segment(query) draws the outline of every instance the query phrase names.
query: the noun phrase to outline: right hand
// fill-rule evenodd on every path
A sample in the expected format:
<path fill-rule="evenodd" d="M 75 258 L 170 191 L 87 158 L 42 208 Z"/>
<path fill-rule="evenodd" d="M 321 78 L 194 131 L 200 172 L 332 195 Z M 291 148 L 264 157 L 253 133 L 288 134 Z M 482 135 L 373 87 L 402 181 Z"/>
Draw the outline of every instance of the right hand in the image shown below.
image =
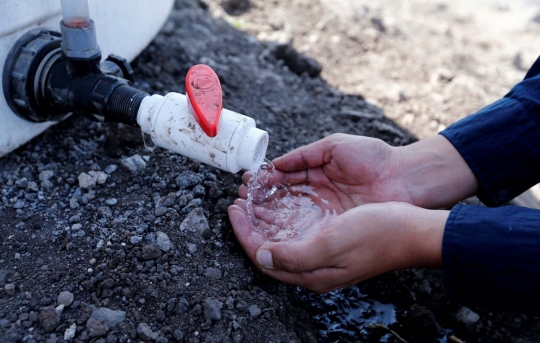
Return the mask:
<path fill-rule="evenodd" d="M 437 208 L 449 205 L 476 193 L 477 181 L 465 162 L 449 141 L 439 135 L 405 147 L 392 147 L 378 139 L 342 134 L 335 134 L 316 142 L 299 148 L 273 161 L 277 172 L 271 181 L 288 185 L 310 184 L 318 188 L 325 188 L 334 194 L 326 196 L 336 200 L 344 211 L 363 204 L 395 201 L 407 203 L 426 208 Z M 240 197 L 247 198 L 247 184 L 251 173 L 246 173 L 243 178 L 244 183 L 239 190 Z"/>

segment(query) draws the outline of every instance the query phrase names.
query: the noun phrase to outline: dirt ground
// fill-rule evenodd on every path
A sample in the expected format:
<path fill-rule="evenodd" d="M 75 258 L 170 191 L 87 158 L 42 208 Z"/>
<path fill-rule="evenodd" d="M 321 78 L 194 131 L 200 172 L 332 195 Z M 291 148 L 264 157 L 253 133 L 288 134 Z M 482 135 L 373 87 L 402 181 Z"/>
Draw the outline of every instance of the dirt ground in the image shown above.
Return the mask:
<path fill-rule="evenodd" d="M 540 340 L 540 319 L 467 307 L 447 295 L 441 272 L 430 270 L 408 270 L 389 273 L 340 292 L 320 296 L 265 278 L 250 265 L 232 232 L 225 209 L 235 198 L 241 175 L 232 175 L 159 149 L 145 150 L 140 131 L 120 125 L 96 123 L 84 118 L 70 118 L 0 161 L 0 342 L 337 342 L 536 342 Z M 270 159 L 335 132 L 368 135 L 395 145 L 404 145 L 432 134 L 453 121 L 503 95 L 524 73 L 536 54 L 531 43 L 540 30 L 530 10 L 525 16 L 521 5 L 455 2 L 381 1 L 375 4 L 361 1 L 261 1 L 229 0 L 221 2 L 177 0 L 175 10 L 159 35 L 134 63 L 136 86 L 150 93 L 184 92 L 184 78 L 189 67 L 197 63 L 209 64 L 218 74 L 223 86 L 225 107 L 253 117 L 271 135 Z M 512 20 L 505 40 L 500 25 L 484 25 L 486 18 L 475 15 L 474 8 L 484 9 L 489 23 L 524 14 L 519 26 Z M 381 321 L 367 322 L 364 318 L 375 318 Z"/>

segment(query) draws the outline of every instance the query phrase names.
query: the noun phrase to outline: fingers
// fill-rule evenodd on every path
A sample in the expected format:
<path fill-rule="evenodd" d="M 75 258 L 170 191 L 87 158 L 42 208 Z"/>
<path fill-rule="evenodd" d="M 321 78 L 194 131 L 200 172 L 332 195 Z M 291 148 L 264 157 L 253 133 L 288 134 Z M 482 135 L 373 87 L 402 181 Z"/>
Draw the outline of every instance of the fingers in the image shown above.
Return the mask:
<path fill-rule="evenodd" d="M 233 230 L 238 240 L 251 260 L 256 261 L 255 257 L 257 249 L 266 242 L 265 238 L 257 231 L 256 231 L 251 222 L 248 218 L 245 209 L 245 201 L 242 205 L 242 201 L 235 202 L 235 205 L 233 205 L 228 208 L 229 218 L 233 227 Z"/>
<path fill-rule="evenodd" d="M 281 157 L 277 158 L 273 162 L 276 168 L 283 171 L 288 172 L 300 171 L 306 169 L 318 167 L 328 162 L 331 156 L 329 153 L 333 146 L 332 141 L 334 138 L 328 137 L 305 146 L 301 147 L 290 152 Z"/>

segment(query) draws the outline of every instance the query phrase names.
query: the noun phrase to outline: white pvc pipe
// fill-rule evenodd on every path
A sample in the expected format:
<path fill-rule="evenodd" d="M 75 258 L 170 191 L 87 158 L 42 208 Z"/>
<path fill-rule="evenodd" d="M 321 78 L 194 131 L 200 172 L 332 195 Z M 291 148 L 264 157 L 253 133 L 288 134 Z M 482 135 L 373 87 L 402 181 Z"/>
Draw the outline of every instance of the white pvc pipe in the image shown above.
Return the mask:
<path fill-rule="evenodd" d="M 88 25 L 90 21 L 90 16 L 89 11 L 88 0 L 61 0 L 61 4 L 64 23 L 68 26 L 75 27 L 84 27 Z"/>
<path fill-rule="evenodd" d="M 256 124 L 253 119 L 229 110 L 223 109 L 218 127 L 218 135 L 212 138 L 205 134 L 190 111 L 186 95 L 170 93 L 165 96 L 155 95 L 144 98 L 139 110 L 137 120 L 143 132 L 151 136 L 153 141 L 156 145 L 196 160 L 236 174 L 240 169 L 251 170 L 260 166 L 264 159 L 268 145 L 269 137 L 267 132 L 256 128 Z"/>

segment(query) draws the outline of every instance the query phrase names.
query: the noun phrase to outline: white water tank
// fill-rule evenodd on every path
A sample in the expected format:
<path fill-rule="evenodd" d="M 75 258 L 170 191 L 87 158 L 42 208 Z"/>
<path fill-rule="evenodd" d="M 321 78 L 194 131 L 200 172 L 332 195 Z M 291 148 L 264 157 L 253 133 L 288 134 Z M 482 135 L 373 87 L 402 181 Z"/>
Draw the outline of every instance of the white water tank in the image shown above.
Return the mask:
<path fill-rule="evenodd" d="M 97 30 L 97 38 L 104 58 L 113 53 L 124 57 L 129 61 L 133 60 L 152 40 L 159 31 L 171 12 L 175 0 L 160 0 L 156 1 L 142 0 L 90 0 L 89 5 L 90 16 L 94 20 Z M 9 51 L 18 38 L 31 29 L 38 27 L 59 32 L 59 23 L 62 18 L 62 11 L 59 0 L 0 0 L 0 73 L 3 69 L 5 60 Z M 32 123 L 19 118 L 11 111 L 4 98 L 2 86 L 0 81 L 0 157 L 19 147 L 41 133 L 55 123 Z"/>

